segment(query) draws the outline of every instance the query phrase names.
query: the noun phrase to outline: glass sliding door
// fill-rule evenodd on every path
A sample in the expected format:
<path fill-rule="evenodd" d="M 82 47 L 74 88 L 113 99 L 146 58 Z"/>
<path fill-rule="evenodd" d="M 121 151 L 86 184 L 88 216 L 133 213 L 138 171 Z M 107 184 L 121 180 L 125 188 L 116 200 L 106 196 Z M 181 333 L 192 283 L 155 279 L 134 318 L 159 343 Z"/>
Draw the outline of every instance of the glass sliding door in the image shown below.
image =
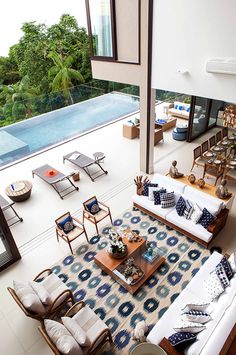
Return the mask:
<path fill-rule="evenodd" d="M 104 57 L 114 59 L 115 55 L 115 35 L 114 12 L 114 0 L 87 0 L 86 4 L 87 8 L 87 12 L 89 15 L 88 22 L 88 26 L 90 34 L 91 42 L 92 57 Z"/>
<path fill-rule="evenodd" d="M 192 97 L 191 106 L 190 118 L 189 122 L 190 128 L 189 126 L 190 140 L 188 138 L 188 141 L 190 141 L 197 137 L 206 131 L 208 122 L 209 100 L 205 98 L 199 97 Z"/>
<path fill-rule="evenodd" d="M 7 223 L 2 211 L 0 207 L 0 271 L 1 271 L 16 261 L 21 258 L 20 254 L 14 240 Z"/>
<path fill-rule="evenodd" d="M 210 128 L 216 125 L 217 124 L 218 114 L 219 116 L 219 111 L 223 110 L 224 104 L 224 102 L 223 101 L 215 100 L 211 100 L 211 106 L 209 116 L 208 127 Z"/>

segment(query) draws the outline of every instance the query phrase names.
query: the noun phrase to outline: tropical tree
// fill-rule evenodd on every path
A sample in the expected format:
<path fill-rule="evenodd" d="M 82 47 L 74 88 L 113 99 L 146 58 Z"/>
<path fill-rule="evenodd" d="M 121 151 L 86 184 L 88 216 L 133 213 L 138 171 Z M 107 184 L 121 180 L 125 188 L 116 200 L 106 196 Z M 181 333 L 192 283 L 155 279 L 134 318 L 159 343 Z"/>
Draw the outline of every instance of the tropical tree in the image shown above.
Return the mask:
<path fill-rule="evenodd" d="M 83 83 L 84 79 L 82 75 L 79 71 L 72 68 L 73 60 L 72 56 L 66 56 L 62 54 L 58 54 L 58 53 L 52 50 L 49 54 L 49 58 L 51 58 L 54 64 L 54 66 L 50 68 L 49 73 L 49 77 L 53 79 L 51 86 L 53 92 L 58 91 L 63 91 L 67 104 L 71 103 L 72 104 L 74 103 L 73 98 L 71 92 L 71 88 L 74 86 L 75 82 L 79 83 Z"/>

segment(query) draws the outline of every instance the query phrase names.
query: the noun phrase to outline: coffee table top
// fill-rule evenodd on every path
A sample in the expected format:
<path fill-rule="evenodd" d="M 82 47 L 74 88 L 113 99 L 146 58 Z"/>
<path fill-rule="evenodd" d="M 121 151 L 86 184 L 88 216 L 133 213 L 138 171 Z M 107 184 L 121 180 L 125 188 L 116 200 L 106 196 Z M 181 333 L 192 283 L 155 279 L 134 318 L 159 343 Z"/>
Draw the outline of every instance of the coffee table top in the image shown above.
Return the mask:
<path fill-rule="evenodd" d="M 20 196 L 25 194 L 29 192 L 32 188 L 32 183 L 29 181 L 25 180 L 22 180 L 14 182 L 7 186 L 5 191 L 6 195 L 10 197 L 13 196 Z"/>
<path fill-rule="evenodd" d="M 141 343 L 136 346 L 131 352 L 130 355 L 142 355 L 146 354 L 151 355 L 167 355 L 167 353 L 158 345 L 156 345 L 151 343 L 145 342 L 147 343 Z"/>

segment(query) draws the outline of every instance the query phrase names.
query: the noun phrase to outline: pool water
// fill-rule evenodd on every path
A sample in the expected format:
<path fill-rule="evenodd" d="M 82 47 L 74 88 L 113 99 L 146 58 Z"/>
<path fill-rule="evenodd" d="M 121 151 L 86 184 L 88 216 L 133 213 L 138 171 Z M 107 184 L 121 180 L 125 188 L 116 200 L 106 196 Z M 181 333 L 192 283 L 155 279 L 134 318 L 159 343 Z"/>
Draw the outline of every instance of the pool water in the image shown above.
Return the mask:
<path fill-rule="evenodd" d="M 139 110 L 139 98 L 114 92 L 107 94 L 61 109 L 44 114 L 0 129 L 0 166 L 4 165 L 63 141 L 71 138 L 94 128 L 102 125 Z"/>

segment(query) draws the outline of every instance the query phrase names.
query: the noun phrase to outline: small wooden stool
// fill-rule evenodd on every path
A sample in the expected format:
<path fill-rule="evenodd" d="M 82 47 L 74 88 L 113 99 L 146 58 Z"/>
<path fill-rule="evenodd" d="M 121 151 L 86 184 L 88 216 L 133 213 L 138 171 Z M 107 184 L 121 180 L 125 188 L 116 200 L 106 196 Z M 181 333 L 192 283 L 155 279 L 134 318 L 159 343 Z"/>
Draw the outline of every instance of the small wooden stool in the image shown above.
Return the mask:
<path fill-rule="evenodd" d="M 75 181 L 79 181 L 80 179 L 80 173 L 78 172 L 74 172 L 76 173 L 72 176 L 74 182 Z"/>

